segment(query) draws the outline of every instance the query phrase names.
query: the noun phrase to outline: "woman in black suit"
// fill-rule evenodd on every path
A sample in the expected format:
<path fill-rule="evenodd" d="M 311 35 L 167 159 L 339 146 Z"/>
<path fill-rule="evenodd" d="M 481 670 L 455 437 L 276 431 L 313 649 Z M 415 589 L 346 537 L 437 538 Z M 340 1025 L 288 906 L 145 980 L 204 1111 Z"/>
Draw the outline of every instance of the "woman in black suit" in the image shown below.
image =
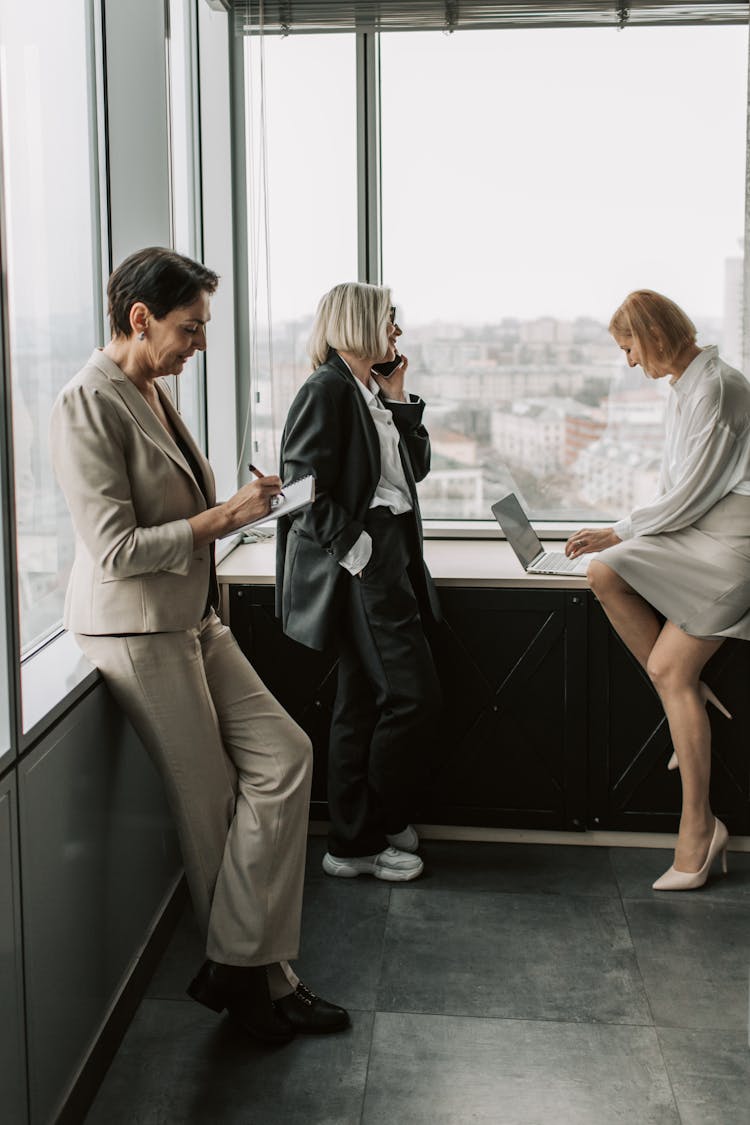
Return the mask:
<path fill-rule="evenodd" d="M 287 635 L 316 650 L 335 644 L 339 656 L 337 692 L 330 733 L 328 791 L 331 826 L 323 869 L 330 875 L 350 877 L 365 873 L 390 881 L 412 880 L 422 873 L 417 834 L 409 821 L 424 770 L 425 751 L 430 747 L 442 697 L 424 625 L 440 619 L 437 597 L 422 556 L 422 531 L 416 485 L 429 471 L 431 445 L 422 421 L 424 401 L 403 391 L 408 362 L 405 357 L 389 377 L 378 372 L 373 365 L 395 360 L 398 329 L 389 289 L 355 282 L 336 286 L 319 302 L 309 350 L 315 369 L 293 401 L 281 440 L 281 479 L 314 473 L 317 483 L 315 504 L 279 522 L 277 546 L 277 608 Z"/>

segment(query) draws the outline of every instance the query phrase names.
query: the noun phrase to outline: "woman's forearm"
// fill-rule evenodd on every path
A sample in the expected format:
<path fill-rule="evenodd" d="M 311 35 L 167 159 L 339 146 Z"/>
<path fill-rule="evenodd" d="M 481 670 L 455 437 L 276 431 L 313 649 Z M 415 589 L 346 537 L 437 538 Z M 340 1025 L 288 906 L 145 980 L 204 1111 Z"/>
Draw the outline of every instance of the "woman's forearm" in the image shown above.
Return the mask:
<path fill-rule="evenodd" d="M 227 510 L 227 505 L 223 503 L 189 518 L 188 522 L 193 530 L 194 548 L 200 548 L 230 533 L 236 529 L 232 522 L 231 516 Z"/>
<path fill-rule="evenodd" d="M 193 532 L 194 548 L 199 548 L 227 535 L 268 514 L 271 509 L 271 499 L 281 491 L 281 480 L 277 475 L 271 475 L 252 481 L 241 487 L 239 491 L 227 500 L 189 518 L 188 522 Z"/>

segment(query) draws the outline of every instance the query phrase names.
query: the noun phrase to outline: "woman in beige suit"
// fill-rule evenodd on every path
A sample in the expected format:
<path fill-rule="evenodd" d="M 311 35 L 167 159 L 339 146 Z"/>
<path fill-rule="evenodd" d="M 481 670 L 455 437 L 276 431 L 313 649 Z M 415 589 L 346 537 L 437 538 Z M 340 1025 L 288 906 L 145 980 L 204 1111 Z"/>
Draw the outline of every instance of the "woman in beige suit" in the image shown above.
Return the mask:
<path fill-rule="evenodd" d="M 178 375 L 196 350 L 204 350 L 216 273 L 170 250 L 151 248 L 132 254 L 111 275 L 108 291 L 112 338 L 63 389 L 53 408 L 51 426 L 52 459 L 75 525 L 76 550 L 63 619 L 129 718 L 163 776 L 179 834 L 186 872 L 198 921 L 206 937 L 207 960 L 188 989 L 192 997 L 217 1011 L 227 1010 L 250 1033 L 267 1042 L 285 1042 L 296 1032 L 337 1031 L 350 1023 L 346 1011 L 313 995 L 287 965 L 298 949 L 311 766 L 310 741 L 266 689 L 218 617 L 213 542 L 268 512 L 282 482 L 274 475 L 250 482 L 224 503 L 216 503 L 213 472 L 174 407 L 164 376 Z"/>

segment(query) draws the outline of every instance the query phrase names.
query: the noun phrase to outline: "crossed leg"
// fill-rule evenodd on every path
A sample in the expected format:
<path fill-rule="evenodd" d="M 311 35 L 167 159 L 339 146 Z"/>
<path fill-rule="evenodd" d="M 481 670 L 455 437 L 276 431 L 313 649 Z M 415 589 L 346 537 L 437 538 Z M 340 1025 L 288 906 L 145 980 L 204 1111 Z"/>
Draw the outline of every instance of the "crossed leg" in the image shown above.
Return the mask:
<path fill-rule="evenodd" d="M 709 801 L 710 764 L 710 728 L 704 699 L 699 689 L 701 670 L 722 643 L 722 638 L 694 638 L 668 621 L 662 626 L 653 608 L 614 571 L 603 563 L 593 560 L 588 569 L 589 583 L 614 629 L 648 674 L 662 702 L 679 762 L 683 793 L 682 809 L 674 865 L 678 870 L 686 872 L 698 871 L 705 860 L 715 825 Z"/>

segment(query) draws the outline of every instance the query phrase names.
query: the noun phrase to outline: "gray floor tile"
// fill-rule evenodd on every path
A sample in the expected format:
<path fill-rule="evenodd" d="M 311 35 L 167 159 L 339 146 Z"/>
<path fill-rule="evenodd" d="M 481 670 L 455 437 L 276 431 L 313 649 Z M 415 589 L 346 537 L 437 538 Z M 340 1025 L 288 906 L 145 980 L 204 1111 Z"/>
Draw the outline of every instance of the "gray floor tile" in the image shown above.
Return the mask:
<path fill-rule="evenodd" d="M 647 1024 L 652 1021 L 620 900 L 578 896 L 513 895 L 464 892 L 444 893 L 402 888 L 391 896 L 377 1009 L 462 1015 Z"/>
<path fill-rule="evenodd" d="M 433 890 L 480 890 L 525 894 L 586 895 L 617 897 L 619 892 L 607 848 L 568 845 L 556 847 L 550 845 L 443 841 L 424 840 L 419 852 L 425 862 L 425 875 L 413 884 L 414 888 L 423 887 Z"/>
<path fill-rule="evenodd" d="M 169 945 L 147 988 L 146 996 L 157 998 L 186 999 L 186 989 L 205 958 L 205 950 L 191 905 L 188 904 L 182 914 Z"/>
<path fill-rule="evenodd" d="M 387 884 L 370 879 L 352 880 L 333 879 L 324 875 L 322 880 L 307 881 L 304 892 L 300 955 L 294 966 L 302 979 L 318 994 L 345 1006 L 364 1010 L 374 1008 L 390 889 Z M 147 989 L 147 996 L 187 1000 L 185 989 L 206 956 L 192 910 L 188 904 L 179 922 L 169 946 Z"/>
<path fill-rule="evenodd" d="M 626 898 L 653 900 L 662 899 L 667 892 L 652 891 L 652 884 L 673 862 L 673 851 L 664 849 L 611 848 L 612 864 L 622 896 Z M 750 904 L 750 853 L 730 853 L 728 855 L 728 876 L 722 876 L 720 861 L 715 862 L 711 875 L 703 888 L 693 892 L 683 892 L 709 901 Z"/>
<path fill-rule="evenodd" d="M 345 880 L 327 877 L 326 882 L 306 887 L 303 907 L 300 956 L 293 966 L 304 981 L 318 994 L 348 1008 L 371 1009 L 375 1007 L 390 893 L 388 884 L 370 879 Z"/>
<path fill-rule="evenodd" d="M 354 1013 L 352 1029 L 332 1036 L 298 1037 L 283 1047 L 267 1050 L 233 1029 L 229 1021 L 193 1005 L 149 999 L 142 1004 L 109 1071 L 86 1120 L 86 1125 L 313 1125 L 349 1125 L 360 1120 L 373 1018 L 371 1013 Z"/>
<path fill-rule="evenodd" d="M 740 1032 L 725 1032 L 687 1031 L 679 1029 L 659 1029 L 658 1034 L 683 1125 L 746 1125 L 750 1119 L 750 1053 L 746 1029 Z"/>
<path fill-rule="evenodd" d="M 379 1013 L 376 1018 L 362 1125 L 463 1125 L 470 1122 L 512 1125 L 679 1125 L 679 1119 L 653 1028 L 475 1019 Z"/>
<path fill-rule="evenodd" d="M 85 1125 L 359 1125 L 366 1085 L 364 1125 L 463 1125 L 479 1123 L 678 1125 L 708 1125 L 749 1125 L 746 1107 L 750 1073 L 747 1037 L 750 936 L 750 855 L 730 855 L 730 878 L 716 878 L 700 893 L 667 897 L 650 890 L 651 881 L 669 864 L 670 852 L 648 850 L 424 841 L 426 875 L 413 884 L 391 886 L 371 879 L 333 880 L 320 870 L 325 838 L 309 840 L 299 972 L 314 989 L 351 1009 L 355 1027 L 341 1036 L 299 1039 L 278 1051 L 265 1050 L 233 1030 L 230 1023 L 188 1000 L 184 990 L 204 955 L 191 910 L 187 908 Z"/>
<path fill-rule="evenodd" d="M 617 896 L 619 891 L 608 848 L 570 845 L 558 846 L 527 844 L 421 840 L 420 853 L 425 862 L 425 874 L 410 886 L 452 891 L 470 889 L 519 893 L 579 894 L 603 896 Z M 331 878 L 323 873 L 321 863 L 327 848 L 325 837 L 311 837 L 308 842 L 306 877 L 308 883 L 331 882 Z M 369 878 L 362 877 L 351 881 L 358 884 L 372 882 Z"/>
<path fill-rule="evenodd" d="M 748 970 L 750 966 L 750 911 L 748 907 L 714 902 L 700 895 L 674 895 L 654 902 L 626 900 L 624 906 L 638 961 L 656 1025 L 664 1027 L 741 1029 L 747 1025 L 748 1001 Z"/>

